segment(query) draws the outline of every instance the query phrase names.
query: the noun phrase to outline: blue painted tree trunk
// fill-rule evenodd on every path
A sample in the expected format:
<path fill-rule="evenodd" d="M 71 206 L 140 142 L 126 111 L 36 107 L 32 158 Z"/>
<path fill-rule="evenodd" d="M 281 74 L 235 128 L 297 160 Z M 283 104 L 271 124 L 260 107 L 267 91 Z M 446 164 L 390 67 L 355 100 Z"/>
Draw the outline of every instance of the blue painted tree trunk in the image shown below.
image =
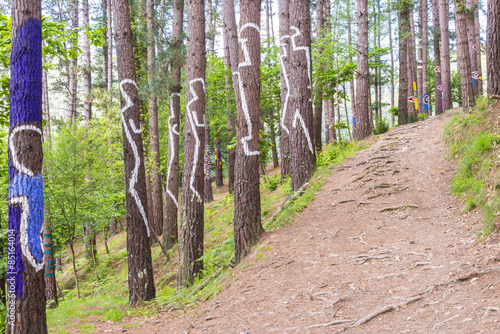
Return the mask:
<path fill-rule="evenodd" d="M 42 140 L 42 49 L 41 4 L 40 0 L 14 0 L 12 8 L 12 40 L 11 63 L 9 141 L 9 186 L 8 193 L 9 215 L 8 225 L 7 302 L 6 333 L 46 333 L 45 293 L 43 251 L 41 234 L 43 226 L 44 204 L 42 170 L 43 161 Z"/>

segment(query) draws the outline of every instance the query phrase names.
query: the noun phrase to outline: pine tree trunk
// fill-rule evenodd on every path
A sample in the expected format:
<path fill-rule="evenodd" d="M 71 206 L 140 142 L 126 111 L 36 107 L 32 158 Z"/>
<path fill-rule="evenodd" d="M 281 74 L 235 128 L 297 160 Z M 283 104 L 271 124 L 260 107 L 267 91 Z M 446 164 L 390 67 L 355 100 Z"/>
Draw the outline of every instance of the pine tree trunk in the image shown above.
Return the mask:
<path fill-rule="evenodd" d="M 378 88 L 378 70 L 375 66 L 374 73 L 373 77 L 372 75 L 375 96 L 375 100 L 373 104 L 370 101 L 370 106 L 373 111 L 375 111 L 375 118 L 379 118 L 379 112 L 378 107 L 379 103 Z M 378 16 L 376 10 L 376 1 L 373 1 L 373 41 L 374 49 L 378 48 L 377 47 L 377 22 Z M 378 62 L 378 58 L 376 55 L 374 58 L 375 62 Z"/>
<path fill-rule="evenodd" d="M 143 157 L 143 145 L 140 118 L 140 102 L 137 89 L 132 29 L 130 23 L 130 15 L 128 1 L 124 0 L 115 0 L 113 10 L 115 25 L 115 35 L 118 75 L 122 109 L 121 110 L 124 156 L 124 163 L 126 186 L 127 228 L 128 275 L 129 297 L 129 304 L 134 305 L 142 301 L 147 301 L 155 298 L 155 290 L 151 254 L 149 243 L 150 228 L 148 220 L 145 168 Z"/>
<path fill-rule="evenodd" d="M 500 95 L 500 61 L 499 63 L 500 55 L 500 7 L 498 1 L 488 0 L 487 17 L 487 34 L 486 32 L 487 39 L 486 43 L 487 51 L 486 49 L 487 63 L 487 79 L 488 77 L 487 95 Z"/>
<path fill-rule="evenodd" d="M 159 237 L 163 232 L 163 210 L 162 187 L 160 172 L 160 154 L 159 141 L 158 118 L 158 113 L 157 98 L 154 92 L 155 62 L 155 49 L 154 0 L 147 0 L 147 37 L 148 41 L 147 46 L 148 71 L 149 99 L 149 122 L 150 142 L 151 156 L 152 162 L 151 166 L 152 186 L 152 220 L 151 225 Z"/>
<path fill-rule="evenodd" d="M 476 62 L 478 67 L 477 69 L 478 75 L 478 79 L 477 83 L 478 87 L 478 93 L 479 95 L 483 95 L 483 91 L 482 68 L 481 46 L 480 31 L 479 11 L 478 6 L 478 0 L 474 0 L 474 4 L 476 7 L 474 13 L 474 24 L 475 30 L 474 28 L 475 33 L 476 57 L 477 58 Z"/>
<path fill-rule="evenodd" d="M 223 34 L 223 41 L 225 74 L 225 84 L 226 96 L 226 112 L 227 118 L 226 127 L 226 131 L 228 135 L 228 138 L 232 138 L 235 136 L 235 132 L 233 118 L 234 120 L 230 95 L 232 82 L 231 77 L 231 62 L 229 54 L 229 49 L 227 39 L 226 32 L 224 29 Z M 228 190 L 231 195 L 234 191 L 234 173 L 235 151 L 234 149 L 228 149 Z M 220 174 L 222 179 L 222 158 L 220 158 L 220 164 L 221 168 Z M 221 154 L 219 145 L 218 154 Z M 221 181 L 221 187 L 224 183 Z"/>
<path fill-rule="evenodd" d="M 415 102 L 409 106 L 409 113 L 416 114 L 418 111 L 418 102 L 421 98 L 417 96 L 419 95 L 414 92 L 418 90 L 417 85 L 417 70 L 415 54 L 415 31 L 413 10 L 410 7 L 410 13 L 409 18 L 410 26 L 409 39 L 407 40 L 408 54 L 408 86 L 409 92 L 413 93 L 408 95 L 414 95 Z"/>
<path fill-rule="evenodd" d="M 280 65 L 281 95 L 281 115 L 280 119 L 281 125 L 280 148 L 281 160 L 281 180 L 285 179 L 286 176 L 290 175 L 291 169 L 289 142 L 289 129 L 291 124 L 290 117 L 289 99 L 290 89 L 289 83 L 290 67 L 290 34 L 289 11 L 289 0 L 279 0 L 279 32 L 280 38 L 279 42 L 280 48 Z"/>
<path fill-rule="evenodd" d="M 240 32 L 239 37 L 240 47 L 238 61 L 239 71 L 233 74 L 238 83 L 240 96 L 237 100 L 237 131 L 235 177 L 234 235 L 235 243 L 235 263 L 238 264 L 248 253 L 251 247 L 257 243 L 262 233 L 259 181 L 259 123 L 260 117 L 259 113 L 260 99 L 260 1 L 246 0 L 240 0 Z"/>
<path fill-rule="evenodd" d="M 235 76 L 238 71 L 238 56 L 239 52 L 238 39 L 238 34 L 235 16 L 235 8 L 233 0 L 222 0 L 223 12 L 223 18 L 224 34 L 227 45 L 227 51 L 228 65 L 231 67 L 233 87 L 236 100 L 238 100 L 240 96 L 238 82 Z M 235 177 L 235 170 L 236 154 L 235 150 L 232 149 L 228 151 L 228 181 L 229 193 L 234 193 Z M 227 122 L 227 127 L 231 139 L 235 134 L 235 120 L 232 119 L 231 115 L 228 115 Z"/>
<path fill-rule="evenodd" d="M 214 148 L 216 160 L 216 164 L 215 168 L 216 172 L 216 186 L 219 188 L 224 186 L 223 179 L 222 157 L 222 155 L 220 149 L 220 141 L 218 137 L 214 142 Z"/>
<path fill-rule="evenodd" d="M 110 93 L 110 106 L 112 102 L 112 94 L 111 94 L 113 79 L 113 30 L 112 21 L 113 23 L 112 16 L 113 18 L 112 9 L 112 0 L 107 0 L 108 2 L 107 8 L 108 12 L 107 19 L 108 19 L 107 26 L 107 36 L 108 42 L 107 40 L 108 52 L 107 51 L 108 59 L 108 66 L 106 82 L 107 89 Z"/>
<path fill-rule="evenodd" d="M 205 110 L 205 71 L 206 67 L 205 50 L 205 33 L 204 0 L 187 0 L 187 71 L 186 78 L 187 82 L 186 93 L 186 123 L 184 133 L 184 155 L 181 210 L 179 245 L 179 253 L 178 286 L 188 286 L 192 284 L 195 278 L 203 268 L 203 261 L 197 261 L 203 254 L 204 222 L 204 208 L 203 197 L 204 193 L 203 150 L 203 145 L 205 138 L 204 120 Z"/>
<path fill-rule="evenodd" d="M 447 110 L 452 108 L 451 81 L 450 56 L 449 37 L 449 0 L 439 0 L 439 20 L 441 35 L 441 76 L 442 84 L 441 82 L 443 101 L 443 111 Z"/>
<path fill-rule="evenodd" d="M 430 103 L 430 99 L 428 95 L 428 76 L 427 72 L 428 64 L 428 4 L 427 0 L 421 0 L 422 24 L 422 61 L 423 59 L 422 67 L 423 65 L 422 72 L 422 106 L 427 105 L 427 110 L 423 110 L 420 112 L 424 112 L 430 115 L 431 114 Z"/>
<path fill-rule="evenodd" d="M 274 111 L 272 105 L 269 111 L 270 140 L 272 145 L 271 150 L 272 150 L 273 168 L 277 168 L 279 166 L 279 162 L 276 141 L 275 127 Z M 271 46 L 271 42 L 270 19 L 270 0 L 266 0 L 266 27 L 267 45 L 267 49 L 270 50 Z"/>
<path fill-rule="evenodd" d="M 178 228 L 177 224 L 178 218 L 179 167 L 179 144 L 180 106 L 181 82 L 181 73 L 184 57 L 183 50 L 183 24 L 184 0 L 175 0 L 173 4 L 172 37 L 172 48 L 173 52 L 172 63 L 172 71 L 171 86 L 169 87 L 170 95 L 169 115 L 168 152 L 167 179 L 165 190 L 165 210 L 163 230 L 163 244 L 166 249 L 170 249 L 178 242 Z"/>
<path fill-rule="evenodd" d="M 75 58 L 70 60 L 70 66 L 68 90 L 68 105 L 67 116 L 70 121 L 76 119 L 77 97 L 77 86 L 78 78 L 77 74 L 78 68 L 78 57 L 76 54 L 75 50 L 78 46 L 78 37 L 75 37 L 75 40 L 71 41 L 72 46 L 71 47 L 75 53 Z M 72 27 L 73 31 L 77 31 L 79 26 L 78 11 L 78 0 L 72 0 Z"/>
<path fill-rule="evenodd" d="M 311 26 L 309 4 L 310 6 L 310 0 L 290 0 L 290 33 L 291 37 L 290 62 L 291 71 L 290 72 L 290 97 L 289 101 L 290 105 L 291 123 L 289 142 L 290 146 L 291 164 L 291 181 L 292 191 L 297 191 L 311 176 L 316 166 L 315 153 L 313 142 L 313 125 L 312 94 L 312 75 L 311 52 Z"/>
<path fill-rule="evenodd" d="M 206 204 L 213 201 L 212 181 L 211 170 L 211 158 L 212 158 L 211 154 L 210 135 L 210 131 L 208 121 L 205 121 L 205 138 L 204 145 L 205 143 L 204 158 L 204 200 Z"/>
<path fill-rule="evenodd" d="M 352 47 L 351 16 L 351 12 L 350 8 L 351 4 L 351 0 L 347 0 L 347 21 L 348 19 L 347 25 L 348 33 L 349 55 L 349 62 L 352 63 L 353 61 L 352 56 L 352 52 L 353 48 Z M 351 77 L 349 83 L 350 94 L 351 106 L 351 111 L 353 118 L 355 117 L 356 113 L 356 99 L 355 86 L 354 77 Z M 391 55 L 392 53 L 392 46 L 391 48 Z M 354 126 L 353 128 L 353 133 L 354 131 Z"/>
<path fill-rule="evenodd" d="M 356 90 L 356 130 L 355 132 L 357 140 L 361 140 L 367 137 L 371 134 L 372 124 L 370 120 L 369 87 L 368 49 L 368 21 L 367 0 L 357 0 L 357 23 L 358 27 L 357 50 L 357 67 Z"/>
<path fill-rule="evenodd" d="M 418 107 L 418 113 L 424 113 L 423 106 L 423 76 L 424 72 L 423 63 L 424 52 L 423 47 L 423 2 L 427 0 L 419 0 L 418 17 L 418 35 L 417 42 L 418 40 L 417 55 L 417 73 Z"/>
<path fill-rule="evenodd" d="M 313 132 L 314 136 L 314 143 L 316 151 L 321 152 L 322 148 L 322 127 L 323 105 L 323 82 L 319 81 L 316 85 L 314 111 Z M 321 39 L 323 35 L 324 25 L 324 0 L 318 0 L 316 4 L 317 18 L 317 29 L 316 34 L 318 39 Z M 319 48 L 318 51 L 320 55 L 324 52 L 323 48 Z"/>
<path fill-rule="evenodd" d="M 87 29 L 83 35 L 83 58 L 84 62 L 83 66 L 84 86 L 83 98 L 84 100 L 84 110 L 83 114 L 84 124 L 88 125 L 92 116 L 92 108 L 91 87 L 92 83 L 91 78 L 91 59 L 89 39 L 89 34 Z M 89 27 L 89 5 L 88 0 L 82 0 L 83 14 L 83 24 L 85 27 Z"/>
<path fill-rule="evenodd" d="M 479 95 L 478 76 L 478 66 L 477 61 L 478 59 L 476 55 L 477 52 L 474 48 L 476 44 L 475 21 L 475 14 L 472 9 L 474 5 L 475 0 L 467 0 L 466 7 L 467 5 L 466 22 L 467 27 L 466 31 L 468 40 L 468 49 L 471 68 L 470 68 L 472 80 L 474 94 L 475 96 Z"/>
<path fill-rule="evenodd" d="M 324 106 L 325 106 L 325 130 L 329 132 L 327 136 L 330 143 L 336 142 L 337 139 L 335 127 L 334 128 L 335 122 L 335 113 L 332 99 L 328 99 L 330 100 L 326 100 Z M 331 13 L 331 2 L 324 0 L 324 9 L 325 31 L 332 33 L 332 27 L 331 22 L 332 18 Z M 336 22 L 335 31 L 338 29 L 339 23 L 337 19 Z M 328 121 L 328 126 L 326 124 L 327 119 Z M 337 14 L 338 12 L 338 6 L 337 8 Z"/>
<path fill-rule="evenodd" d="M 457 39 L 457 61 L 460 74 L 462 94 L 462 105 L 465 111 L 470 107 L 475 106 L 474 92 L 472 87 L 470 55 L 469 50 L 467 30 L 467 17 L 465 5 L 455 0 L 454 10 L 455 8 L 455 20 Z"/>
<path fill-rule="evenodd" d="M 207 20 L 208 25 L 207 40 L 208 40 L 207 51 L 213 54 L 215 53 L 215 32 L 216 34 L 214 16 L 215 18 L 214 12 L 214 8 L 216 8 L 216 4 L 214 4 L 212 0 L 207 0 Z"/>
<path fill-rule="evenodd" d="M 108 54 L 108 41 L 107 37 L 108 31 L 108 17 L 107 0 L 102 0 L 101 4 L 102 14 L 102 23 L 104 39 L 103 38 L 102 53 L 102 71 L 103 89 L 107 91 L 107 86 Z"/>
<path fill-rule="evenodd" d="M 7 240 L 7 277 L 6 334 L 28 333 L 33 334 L 47 333 L 43 249 L 40 236 L 43 230 L 44 210 L 43 181 L 42 171 L 43 163 L 42 136 L 42 45 L 41 2 L 37 0 L 14 0 L 12 4 L 12 37 L 11 42 L 10 75 L 9 158 L 9 176 L 8 199 L 9 210 Z"/>
<path fill-rule="evenodd" d="M 408 101 L 407 99 L 409 95 L 408 88 L 408 75 L 407 70 L 408 68 L 407 63 L 408 55 L 407 57 L 408 49 L 407 44 L 410 37 L 409 36 L 410 25 L 409 18 L 410 13 L 409 10 L 409 5 L 406 0 L 400 0 L 398 4 L 399 45 L 399 88 L 398 111 L 398 125 L 404 125 L 408 123 Z"/>
<path fill-rule="evenodd" d="M 435 69 L 440 68 L 441 60 L 440 48 L 441 36 L 439 16 L 439 11 L 440 9 L 439 4 L 439 0 L 432 0 L 433 15 L 434 54 L 434 63 Z M 435 115 L 443 114 L 442 86 L 441 73 L 440 69 L 439 71 L 434 70 L 435 76 Z"/>

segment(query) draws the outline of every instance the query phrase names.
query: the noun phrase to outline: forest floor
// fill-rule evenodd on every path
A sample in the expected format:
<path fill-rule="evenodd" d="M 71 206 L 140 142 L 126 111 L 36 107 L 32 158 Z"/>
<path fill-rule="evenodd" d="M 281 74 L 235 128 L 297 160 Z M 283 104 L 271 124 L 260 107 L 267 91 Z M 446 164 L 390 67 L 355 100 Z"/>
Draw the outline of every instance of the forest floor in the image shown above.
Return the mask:
<path fill-rule="evenodd" d="M 332 333 L 344 331 L 354 333 L 500 333 L 500 239 L 498 233 L 482 241 L 479 236 L 484 216 L 478 211 L 464 213 L 461 202 L 450 192 L 449 185 L 456 168 L 456 161 L 446 158 L 448 152 L 442 136 L 444 125 L 451 119 L 451 112 L 422 122 L 395 128 L 379 137 L 369 148 L 359 152 L 339 166 L 306 209 L 295 217 L 293 225 L 264 235 L 259 246 L 236 268 L 227 288 L 212 299 L 188 311 L 169 310 L 151 318 L 126 317 L 121 323 L 103 322 L 95 324 L 95 333 L 127 332 L 134 333 Z"/>

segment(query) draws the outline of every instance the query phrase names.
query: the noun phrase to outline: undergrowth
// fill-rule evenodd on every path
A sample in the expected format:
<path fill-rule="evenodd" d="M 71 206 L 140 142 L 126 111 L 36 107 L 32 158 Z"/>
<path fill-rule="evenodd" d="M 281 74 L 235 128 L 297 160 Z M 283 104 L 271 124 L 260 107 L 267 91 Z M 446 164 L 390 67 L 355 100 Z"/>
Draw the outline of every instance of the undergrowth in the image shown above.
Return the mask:
<path fill-rule="evenodd" d="M 142 304 L 133 308 L 128 306 L 127 267 L 126 236 L 125 231 L 108 240 L 110 252 L 109 256 L 101 244 L 98 248 L 99 264 L 95 271 L 85 258 L 83 250 L 78 252 L 77 259 L 80 287 L 82 298 L 76 298 L 71 267 L 65 264 L 65 270 L 58 278 L 64 288 L 64 297 L 58 308 L 49 310 L 47 315 L 50 333 L 68 333 L 77 329 L 81 332 L 93 333 L 93 324 L 96 320 L 114 322 L 118 322 L 128 316 L 152 316 L 167 308 L 177 310 L 187 310 L 199 303 L 214 297 L 232 282 L 234 258 L 233 213 L 234 199 L 233 195 L 227 194 L 219 200 L 205 204 L 205 245 L 204 254 L 202 258 L 204 270 L 190 288 L 176 288 L 177 246 L 169 252 L 169 259 L 165 259 L 158 246 L 151 247 L 155 271 L 156 291 L 157 298 L 153 301 Z M 261 179 L 261 219 L 266 231 L 272 231 L 292 223 L 295 214 L 302 211 L 312 201 L 322 185 L 327 182 L 326 177 L 333 172 L 332 167 L 339 164 L 347 157 L 364 148 L 365 144 L 360 143 L 344 144 L 339 145 L 335 144 L 326 145 L 322 153 L 317 156 L 317 169 L 303 194 L 292 201 L 274 218 L 272 224 L 266 224 L 286 198 L 292 194 L 290 177 L 282 181 L 279 172 Z M 258 244 L 256 251 L 264 251 L 267 246 Z M 69 263 L 71 258 L 65 257 L 64 262 Z"/>
<path fill-rule="evenodd" d="M 500 151 L 499 147 L 500 141 L 500 108 L 496 106 L 488 108 L 486 100 L 481 100 L 471 112 L 455 114 L 449 124 L 445 127 L 444 134 L 449 147 L 449 156 L 458 160 L 458 170 L 451 183 L 451 190 L 456 194 L 462 197 L 464 202 L 464 208 L 467 212 L 475 208 L 479 208 L 483 211 L 485 218 L 484 226 L 481 232 L 482 236 L 486 236 L 493 232 L 497 229 L 496 218 L 500 213 Z"/>

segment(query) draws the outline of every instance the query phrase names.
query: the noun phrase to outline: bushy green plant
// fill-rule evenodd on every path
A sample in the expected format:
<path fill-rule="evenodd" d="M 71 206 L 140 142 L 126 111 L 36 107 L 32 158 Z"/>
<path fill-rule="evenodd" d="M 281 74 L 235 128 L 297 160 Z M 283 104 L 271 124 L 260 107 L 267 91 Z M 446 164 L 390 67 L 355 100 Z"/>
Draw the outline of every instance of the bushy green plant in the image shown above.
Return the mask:
<path fill-rule="evenodd" d="M 408 115 L 408 124 L 418 122 L 419 118 L 418 120 L 418 114 L 415 112 L 409 112 Z"/>
<path fill-rule="evenodd" d="M 418 121 L 422 121 L 426 120 L 429 116 L 427 113 L 419 113 L 418 116 Z"/>
<path fill-rule="evenodd" d="M 281 176 L 280 174 L 276 174 L 272 176 L 265 182 L 267 188 L 269 191 L 273 191 L 280 185 L 281 181 Z"/>
<path fill-rule="evenodd" d="M 395 107 L 390 107 L 392 108 L 388 109 L 388 113 L 395 117 L 399 116 L 398 115 L 398 111 L 399 111 L 398 107 L 394 106 Z"/>
<path fill-rule="evenodd" d="M 110 321 L 117 322 L 122 321 L 124 315 L 122 310 L 117 308 L 113 308 L 115 309 L 110 309 L 103 317 L 105 321 Z"/>
<path fill-rule="evenodd" d="M 386 132 L 389 130 L 390 126 L 389 122 L 384 119 L 385 118 L 380 117 L 376 117 L 375 120 L 376 124 L 375 127 L 372 132 L 373 132 L 374 135 L 378 135 Z"/>

